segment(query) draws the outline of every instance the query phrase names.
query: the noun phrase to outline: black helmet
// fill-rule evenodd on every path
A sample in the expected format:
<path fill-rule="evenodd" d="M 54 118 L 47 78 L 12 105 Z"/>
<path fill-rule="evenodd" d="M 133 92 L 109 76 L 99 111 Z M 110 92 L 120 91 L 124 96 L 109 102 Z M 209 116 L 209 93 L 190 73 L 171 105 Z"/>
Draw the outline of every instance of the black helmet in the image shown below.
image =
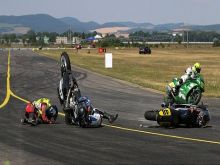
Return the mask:
<path fill-rule="evenodd" d="M 58 114 L 58 110 L 56 106 L 54 105 L 50 106 L 49 108 L 47 108 L 45 112 L 48 119 L 52 118 L 52 117 L 56 118 Z"/>
<path fill-rule="evenodd" d="M 81 96 L 78 100 L 78 104 L 79 112 L 80 116 L 86 114 L 91 113 L 92 108 L 90 99 L 88 97 L 84 96 L 82 98 Z"/>

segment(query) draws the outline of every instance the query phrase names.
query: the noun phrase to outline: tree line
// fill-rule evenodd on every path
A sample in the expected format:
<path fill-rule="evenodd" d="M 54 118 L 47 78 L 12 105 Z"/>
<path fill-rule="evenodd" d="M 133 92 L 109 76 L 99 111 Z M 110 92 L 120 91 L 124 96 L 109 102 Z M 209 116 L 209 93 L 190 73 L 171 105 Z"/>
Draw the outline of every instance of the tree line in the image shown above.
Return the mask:
<path fill-rule="evenodd" d="M 108 34 L 98 43 L 97 44 L 103 47 L 114 46 L 123 46 L 131 44 L 134 44 L 138 42 L 177 42 L 180 44 L 184 41 L 194 42 L 214 42 L 214 46 L 220 46 L 220 34 L 216 32 L 212 31 L 208 32 L 204 31 L 189 31 L 187 36 L 187 32 L 178 33 L 174 35 L 173 33 L 161 32 L 153 32 L 135 31 L 137 32 L 130 33 L 128 38 L 121 37 L 117 37 L 113 34 Z M 25 44 L 32 45 L 41 45 L 45 44 L 43 40 L 44 36 L 48 37 L 49 39 L 49 43 L 53 43 L 56 41 L 56 37 L 59 36 L 65 36 L 69 38 L 75 36 L 73 37 L 78 37 L 84 39 L 95 35 L 99 33 L 95 32 L 89 33 L 84 33 L 67 31 L 61 34 L 54 32 L 48 33 L 50 32 L 36 32 L 32 30 L 31 30 L 26 33 L 27 34 L 22 35 L 10 34 L 4 34 L 0 35 L 0 43 L 1 45 L 22 42 L 25 46 Z"/>
<path fill-rule="evenodd" d="M 151 42 L 152 41 L 171 42 L 171 41 L 178 42 L 179 40 L 184 41 L 186 41 L 187 39 L 187 32 L 185 31 L 179 32 L 174 35 L 174 33 L 156 32 L 151 32 L 153 33 L 148 32 L 138 31 L 137 32 L 131 33 L 129 36 L 129 38 L 134 40 L 141 41 L 147 41 Z M 190 42 L 213 42 L 214 39 L 220 39 L 220 34 L 216 32 L 212 31 L 208 32 L 204 31 L 188 31 L 188 40 Z"/>

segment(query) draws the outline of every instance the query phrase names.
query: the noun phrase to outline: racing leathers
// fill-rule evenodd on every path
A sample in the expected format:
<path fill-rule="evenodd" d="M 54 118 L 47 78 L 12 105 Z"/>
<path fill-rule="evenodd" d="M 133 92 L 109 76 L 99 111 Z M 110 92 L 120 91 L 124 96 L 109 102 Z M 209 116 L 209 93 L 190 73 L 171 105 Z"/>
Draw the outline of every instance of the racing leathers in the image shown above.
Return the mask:
<path fill-rule="evenodd" d="M 50 124 L 55 123 L 56 117 L 57 119 L 58 111 L 58 110 L 56 106 L 51 104 L 50 100 L 46 98 L 41 98 L 37 100 L 32 102 L 33 103 L 28 103 L 25 110 L 25 118 L 20 121 L 23 123 L 29 123 L 33 125 L 35 125 L 41 123 L 48 123 Z"/>
<path fill-rule="evenodd" d="M 50 121 L 46 115 L 46 111 L 51 105 L 51 103 L 49 99 L 45 98 L 41 98 L 37 100 L 32 103 L 35 107 L 38 113 L 38 117 L 42 120 L 43 123 L 51 123 L 54 121 Z M 42 108 L 42 106 L 44 103 L 46 107 L 44 108 Z"/>
<path fill-rule="evenodd" d="M 186 82 L 186 80 L 191 79 L 195 79 L 197 74 L 198 74 L 194 66 L 193 67 L 189 67 L 185 70 L 185 74 L 181 76 L 180 81 L 179 79 L 179 84 L 176 85 L 179 86 L 180 86 Z"/>
<path fill-rule="evenodd" d="M 96 108 L 93 108 L 91 104 L 90 99 L 89 99 L 85 96 L 78 98 L 78 107 L 77 111 L 79 124 L 80 126 L 82 122 L 80 121 L 85 121 L 88 125 L 93 126 L 100 126 L 102 121 L 102 118 L 107 119 L 108 119 L 109 123 L 112 123 L 117 119 L 118 115 L 119 114 L 113 115 L 112 115 L 106 112 L 100 110 Z"/>
<path fill-rule="evenodd" d="M 166 106 L 168 106 L 173 104 L 174 103 L 173 96 L 173 95 L 177 95 L 179 92 L 180 87 L 189 79 L 195 79 L 198 74 L 197 69 L 195 67 L 195 63 L 194 66 L 190 67 L 192 66 L 188 67 L 185 71 L 185 74 L 180 77 L 179 81 L 175 84 L 173 82 L 169 83 L 169 84 L 166 88 L 166 95 L 168 96 L 166 96 L 164 101 L 166 101 L 161 105 Z"/>

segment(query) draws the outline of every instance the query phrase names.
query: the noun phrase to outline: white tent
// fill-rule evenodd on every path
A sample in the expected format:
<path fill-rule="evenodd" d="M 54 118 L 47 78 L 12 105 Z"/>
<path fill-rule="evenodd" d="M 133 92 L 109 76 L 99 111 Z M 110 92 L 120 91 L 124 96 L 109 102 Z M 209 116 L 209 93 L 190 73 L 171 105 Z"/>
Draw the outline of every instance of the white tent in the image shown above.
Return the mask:
<path fill-rule="evenodd" d="M 93 37 L 98 40 L 98 39 L 102 39 L 102 36 L 101 36 L 97 34 L 97 35 Z"/>

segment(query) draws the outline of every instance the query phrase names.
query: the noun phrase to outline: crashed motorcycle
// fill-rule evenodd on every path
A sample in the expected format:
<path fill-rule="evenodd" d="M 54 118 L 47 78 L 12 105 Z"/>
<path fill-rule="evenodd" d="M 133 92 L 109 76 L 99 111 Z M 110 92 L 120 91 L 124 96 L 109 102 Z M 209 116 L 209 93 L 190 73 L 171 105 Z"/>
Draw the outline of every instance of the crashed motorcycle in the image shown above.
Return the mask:
<path fill-rule="evenodd" d="M 210 120 L 210 114 L 207 105 L 202 105 L 204 104 L 199 105 L 185 104 L 175 104 L 177 105 L 172 105 L 172 107 L 163 107 L 159 110 L 147 111 L 145 112 L 144 116 L 146 120 L 157 121 L 158 124 L 163 127 L 178 127 L 182 126 L 187 127 L 206 127 Z"/>
<path fill-rule="evenodd" d="M 97 127 L 101 126 L 102 120 L 103 119 L 107 119 L 110 123 L 114 122 L 117 118 L 119 114 L 114 115 L 110 115 L 109 113 L 102 111 L 96 108 L 92 108 L 91 102 L 88 97 L 82 96 L 81 97 L 81 93 L 79 87 L 75 78 L 72 74 L 71 71 L 71 67 L 69 58 L 68 54 L 64 52 L 64 53 L 61 54 L 60 62 L 61 72 L 61 78 L 58 89 L 58 95 L 60 102 L 63 107 L 63 110 L 65 114 L 65 123 L 68 125 L 77 125 L 81 127 Z"/>
<path fill-rule="evenodd" d="M 76 79 L 71 72 L 71 66 L 69 57 L 67 53 L 63 52 L 61 55 L 60 59 L 61 75 L 61 79 L 59 83 L 58 92 L 58 97 L 62 106 L 63 106 L 63 110 L 65 114 L 65 123 L 68 125 L 77 125 L 81 127 L 98 126 L 100 126 L 102 121 L 102 117 L 98 112 L 98 110 L 93 112 L 91 109 L 84 108 L 84 106 L 82 105 L 89 104 L 90 104 L 90 100 L 88 104 L 85 98 L 84 100 L 84 97 L 81 97 L 81 93 L 78 85 Z M 90 105 L 87 106 L 90 107 Z"/>
<path fill-rule="evenodd" d="M 179 78 L 174 78 L 172 82 L 168 85 L 167 90 L 167 96 L 165 97 L 165 101 L 166 103 L 185 104 L 191 104 L 196 105 L 200 102 L 202 95 L 202 94 L 205 90 L 205 83 L 203 78 L 201 74 L 198 74 L 195 79 L 190 79 L 185 82 L 179 89 L 177 93 L 174 89 L 175 85 L 176 86 L 179 81 Z"/>
<path fill-rule="evenodd" d="M 78 122 L 77 119 L 78 118 L 77 109 L 78 104 L 77 100 L 81 97 L 81 93 L 76 80 L 74 76 L 72 74 L 70 60 L 68 54 L 65 52 L 64 51 L 61 55 L 60 59 L 61 77 L 57 91 L 58 91 L 58 96 L 60 103 L 63 107 L 63 110 L 65 114 L 65 123 L 68 125 L 72 124 L 76 124 Z"/>

